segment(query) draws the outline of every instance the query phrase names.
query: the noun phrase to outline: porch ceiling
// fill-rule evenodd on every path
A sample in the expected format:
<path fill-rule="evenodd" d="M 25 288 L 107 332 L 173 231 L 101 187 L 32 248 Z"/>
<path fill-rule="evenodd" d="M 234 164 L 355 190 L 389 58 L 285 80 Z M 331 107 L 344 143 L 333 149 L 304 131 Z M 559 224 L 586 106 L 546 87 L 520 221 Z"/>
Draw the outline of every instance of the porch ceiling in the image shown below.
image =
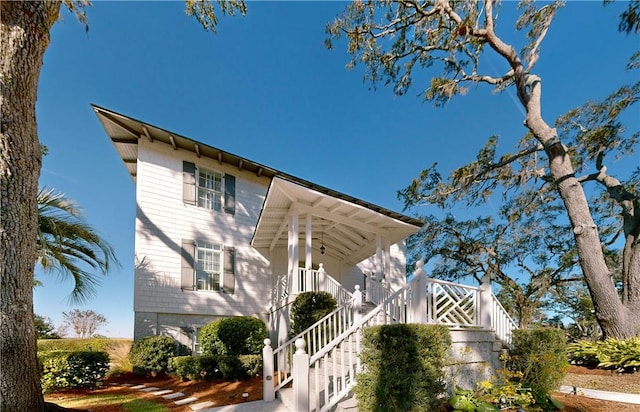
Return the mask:
<path fill-rule="evenodd" d="M 323 244 L 328 255 L 349 264 L 355 264 L 376 253 L 376 234 L 393 244 L 400 241 L 420 229 L 419 222 L 402 215 L 386 211 L 382 208 L 374 209 L 367 203 L 358 204 L 354 198 L 335 196 L 334 192 L 322 193 L 315 187 L 304 186 L 299 183 L 279 177 L 274 177 L 269 188 L 259 220 L 251 244 L 257 248 L 288 247 L 288 228 L 292 213 L 297 210 L 299 217 L 299 256 L 302 261 L 305 256 L 306 217 L 310 215 L 312 219 L 312 248 L 317 252 Z"/>

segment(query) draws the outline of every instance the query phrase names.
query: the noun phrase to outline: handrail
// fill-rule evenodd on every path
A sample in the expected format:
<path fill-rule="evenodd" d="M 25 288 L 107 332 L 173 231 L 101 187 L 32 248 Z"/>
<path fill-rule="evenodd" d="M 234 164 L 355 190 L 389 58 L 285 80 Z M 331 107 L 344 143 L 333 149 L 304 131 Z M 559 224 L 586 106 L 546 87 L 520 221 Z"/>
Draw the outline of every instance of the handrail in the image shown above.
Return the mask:
<path fill-rule="evenodd" d="M 376 319 L 382 314 L 385 318 L 384 324 L 407 322 L 405 306 L 410 302 L 410 297 L 412 292 L 413 282 L 410 282 L 390 296 L 373 310 L 352 325 L 315 354 L 310 354 L 309 367 L 314 369 L 315 373 L 316 411 L 321 412 L 328 411 L 355 386 L 355 377 L 360 368 L 359 354 L 360 350 L 360 337 L 359 333 L 362 328 L 376 323 Z"/>
<path fill-rule="evenodd" d="M 492 294 L 492 308 L 491 327 L 495 332 L 498 338 L 508 346 L 511 347 L 512 341 L 513 330 L 518 329 L 517 325 L 499 301 L 496 296 Z"/>
<path fill-rule="evenodd" d="M 314 354 L 333 340 L 335 336 L 342 334 L 345 329 L 352 325 L 352 310 L 351 300 L 336 309 L 294 337 L 286 341 L 273 351 L 274 359 L 274 364 L 278 364 L 279 373 L 276 373 L 274 377 L 275 390 L 278 390 L 291 381 L 292 378 L 288 370 L 283 370 L 282 362 L 288 362 L 295 351 L 295 341 L 300 338 L 304 339 L 307 344 L 307 349 L 309 354 Z M 281 359 L 280 363 L 277 359 Z"/>
<path fill-rule="evenodd" d="M 388 297 L 395 292 L 389 285 L 383 284 L 384 280 L 380 282 L 372 278 L 368 278 L 366 289 L 366 296 L 365 300 L 374 304 L 377 305 L 381 303 Z"/>

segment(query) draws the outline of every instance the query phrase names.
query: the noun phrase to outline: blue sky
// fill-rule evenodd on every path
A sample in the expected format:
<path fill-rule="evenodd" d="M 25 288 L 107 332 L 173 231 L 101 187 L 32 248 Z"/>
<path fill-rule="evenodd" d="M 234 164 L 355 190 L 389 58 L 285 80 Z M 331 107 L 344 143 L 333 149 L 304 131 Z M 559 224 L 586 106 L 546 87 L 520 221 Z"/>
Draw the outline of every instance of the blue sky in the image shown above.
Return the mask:
<path fill-rule="evenodd" d="M 45 284 L 35 290 L 35 312 L 51 318 L 57 327 L 62 321 L 62 313 L 77 307 L 103 313 L 110 322 L 100 333 L 116 337 L 133 336 L 133 285 L 135 186 L 89 105 L 94 103 L 297 176 L 396 211 L 403 209 L 395 194 L 433 162 L 438 161 L 444 174 L 472 160 L 490 135 L 499 134 L 505 150 L 525 133 L 522 112 L 512 93 L 494 94 L 482 87 L 452 101 L 443 109 L 436 109 L 416 96 L 422 91 L 418 78 L 407 96 L 393 97 L 391 90 L 380 85 L 374 92 L 362 79 L 360 68 L 348 72 L 345 44 L 338 42 L 332 52 L 323 47 L 325 25 L 344 8 L 345 2 L 248 2 L 248 16 L 222 17 L 217 36 L 203 30 L 196 21 L 184 15 L 184 2 L 96 2 L 88 9 L 89 33 L 69 14 L 54 26 L 41 74 L 37 110 L 39 138 L 50 149 L 42 164 L 41 185 L 61 190 L 81 205 L 87 220 L 114 247 L 122 266 L 105 277 L 97 295 L 84 305 L 68 305 L 66 299 L 73 284 L 59 281 L 57 274 L 36 274 Z M 601 2 L 570 2 L 560 12 L 544 44 L 536 72 L 543 78 L 543 114 L 550 122 L 563 113 L 589 99 L 603 98 L 621 84 L 638 80 L 638 74 L 623 71 L 629 57 L 640 45 L 637 37 L 617 33 L 617 19 L 624 2 L 604 8 Z M 499 33 L 514 40 L 513 25 L 504 19 Z M 640 163 L 640 153 L 620 167 L 627 171 Z M 640 116 L 631 117 L 629 128 L 640 129 Z M 496 68 L 503 64 L 494 57 Z"/>

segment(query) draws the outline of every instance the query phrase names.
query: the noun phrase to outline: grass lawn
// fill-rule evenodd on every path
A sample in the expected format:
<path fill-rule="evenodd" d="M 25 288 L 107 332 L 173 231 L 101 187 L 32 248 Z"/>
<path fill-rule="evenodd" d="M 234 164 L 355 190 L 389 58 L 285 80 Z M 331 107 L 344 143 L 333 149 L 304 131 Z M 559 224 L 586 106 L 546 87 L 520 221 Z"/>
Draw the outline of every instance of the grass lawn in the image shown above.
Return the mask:
<path fill-rule="evenodd" d="M 90 409 L 97 406 L 105 407 L 111 405 L 118 406 L 127 412 L 161 412 L 170 411 L 164 405 L 137 398 L 135 395 L 108 394 L 102 395 L 89 395 L 55 402 L 59 405 L 67 408 Z"/>

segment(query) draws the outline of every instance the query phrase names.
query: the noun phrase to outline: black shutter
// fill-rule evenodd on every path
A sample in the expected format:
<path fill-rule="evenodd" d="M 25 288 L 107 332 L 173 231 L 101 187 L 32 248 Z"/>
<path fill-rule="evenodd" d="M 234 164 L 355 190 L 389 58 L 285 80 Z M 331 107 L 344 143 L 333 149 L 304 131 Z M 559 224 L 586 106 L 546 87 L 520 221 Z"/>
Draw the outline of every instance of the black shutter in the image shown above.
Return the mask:
<path fill-rule="evenodd" d="M 182 239 L 181 262 L 181 289 L 194 290 L 195 288 L 194 274 L 195 262 L 195 242 L 192 240 Z"/>
<path fill-rule="evenodd" d="M 224 263 L 223 288 L 223 292 L 226 293 L 233 294 L 235 290 L 235 248 L 231 247 L 224 247 Z"/>
<path fill-rule="evenodd" d="M 188 204 L 195 205 L 196 203 L 196 169 L 195 164 L 189 162 L 183 161 L 183 201 Z"/>
<path fill-rule="evenodd" d="M 225 174 L 224 191 L 224 208 L 225 212 L 231 214 L 235 214 L 235 177 L 229 174 Z"/>

